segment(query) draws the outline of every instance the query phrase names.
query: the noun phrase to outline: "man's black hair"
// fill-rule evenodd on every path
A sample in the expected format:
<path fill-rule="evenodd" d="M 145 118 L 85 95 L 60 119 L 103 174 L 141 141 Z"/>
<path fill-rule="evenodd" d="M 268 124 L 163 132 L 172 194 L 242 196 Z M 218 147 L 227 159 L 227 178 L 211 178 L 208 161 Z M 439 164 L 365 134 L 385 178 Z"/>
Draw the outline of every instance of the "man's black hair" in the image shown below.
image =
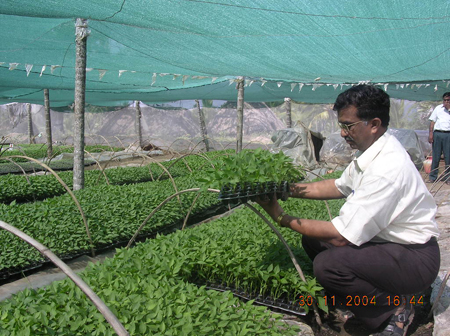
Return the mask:
<path fill-rule="evenodd" d="M 352 106 L 357 107 L 357 116 L 362 120 L 370 120 L 374 118 L 380 118 L 382 126 L 386 127 L 389 125 L 390 117 L 389 115 L 390 103 L 389 95 L 383 90 L 372 85 L 365 84 L 361 84 L 352 87 L 338 95 L 334 105 L 333 110 L 338 112 L 342 109 Z"/>
<path fill-rule="evenodd" d="M 450 92 L 445 92 L 442 97 L 444 99 L 446 97 L 450 97 Z"/>

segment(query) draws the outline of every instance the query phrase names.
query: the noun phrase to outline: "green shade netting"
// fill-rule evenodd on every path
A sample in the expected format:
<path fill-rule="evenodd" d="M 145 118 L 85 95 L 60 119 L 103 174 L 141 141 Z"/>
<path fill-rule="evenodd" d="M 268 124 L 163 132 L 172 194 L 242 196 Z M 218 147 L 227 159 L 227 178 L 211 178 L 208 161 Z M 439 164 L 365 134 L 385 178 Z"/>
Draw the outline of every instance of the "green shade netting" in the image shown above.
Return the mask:
<path fill-rule="evenodd" d="M 380 85 L 393 97 L 411 100 L 439 100 L 444 92 L 449 91 L 450 75 L 448 69 L 450 62 L 450 2 L 446 0 L 428 1 L 371 1 L 349 0 L 338 2 L 329 0 L 315 1 L 284 1 L 262 0 L 257 1 L 131 0 L 47 1 L 3 0 L 0 4 L 0 26 L 2 30 L 2 43 L 0 47 L 0 104 L 14 101 L 42 103 L 44 87 L 52 90 L 52 103 L 62 106 L 73 103 L 75 52 L 75 20 L 79 17 L 88 19 L 89 30 L 87 64 L 86 103 L 112 105 L 131 100 L 154 102 L 187 99 L 215 99 L 236 100 L 235 77 L 246 76 L 245 101 L 279 101 L 286 97 L 305 102 L 332 102 L 338 93 L 348 88 L 348 84 L 368 82 Z"/>

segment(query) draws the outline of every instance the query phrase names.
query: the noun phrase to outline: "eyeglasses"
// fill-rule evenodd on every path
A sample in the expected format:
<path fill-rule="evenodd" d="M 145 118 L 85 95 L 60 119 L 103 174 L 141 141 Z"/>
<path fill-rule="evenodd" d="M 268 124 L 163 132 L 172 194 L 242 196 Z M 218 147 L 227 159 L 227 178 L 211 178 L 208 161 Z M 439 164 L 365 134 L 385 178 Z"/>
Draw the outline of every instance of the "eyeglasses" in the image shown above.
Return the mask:
<path fill-rule="evenodd" d="M 339 127 L 347 133 L 349 133 L 352 127 L 357 124 L 364 122 L 365 122 L 367 126 L 367 121 L 361 120 L 354 123 L 348 124 L 346 124 L 338 122 Z"/>
<path fill-rule="evenodd" d="M 444 102 L 450 102 L 450 99 L 443 99 Z"/>

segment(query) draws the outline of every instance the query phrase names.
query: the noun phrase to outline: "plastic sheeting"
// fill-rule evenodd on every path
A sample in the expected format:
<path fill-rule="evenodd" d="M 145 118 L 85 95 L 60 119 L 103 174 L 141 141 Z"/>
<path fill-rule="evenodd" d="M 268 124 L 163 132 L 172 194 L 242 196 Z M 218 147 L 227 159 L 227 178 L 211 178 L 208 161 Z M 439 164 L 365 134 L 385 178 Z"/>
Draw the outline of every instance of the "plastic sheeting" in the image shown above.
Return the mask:
<path fill-rule="evenodd" d="M 339 166 L 344 166 L 351 162 L 356 151 L 351 148 L 345 141 L 342 137 L 340 131 L 331 134 L 326 138 L 320 151 L 320 160 L 329 164 L 335 164 Z"/>
<path fill-rule="evenodd" d="M 302 166 L 308 169 L 313 169 L 317 167 L 317 162 L 314 153 L 314 147 L 311 136 L 311 132 L 305 127 L 302 125 L 296 126 L 298 127 L 279 130 L 274 133 L 272 137 L 273 144 L 270 150 L 271 152 L 276 153 L 282 151 L 288 156 L 293 159 L 293 165 Z"/>
<path fill-rule="evenodd" d="M 340 131 L 330 135 L 324 142 L 320 152 L 320 161 L 323 161 L 329 164 L 346 165 L 351 161 L 356 150 L 351 149 L 350 147 L 341 136 Z M 423 165 L 423 161 L 425 160 L 425 155 L 422 149 L 422 146 L 416 133 L 414 130 L 400 129 L 395 129 L 389 128 L 387 132 L 395 136 L 407 151 L 411 158 L 417 169 L 421 169 Z"/>

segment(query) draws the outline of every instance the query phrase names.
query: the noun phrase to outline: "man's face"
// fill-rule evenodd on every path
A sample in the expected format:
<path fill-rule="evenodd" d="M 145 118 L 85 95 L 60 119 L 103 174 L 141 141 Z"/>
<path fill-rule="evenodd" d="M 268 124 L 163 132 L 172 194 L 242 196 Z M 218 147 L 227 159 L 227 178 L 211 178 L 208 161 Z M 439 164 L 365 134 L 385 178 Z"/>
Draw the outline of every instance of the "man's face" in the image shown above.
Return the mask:
<path fill-rule="evenodd" d="M 368 121 L 364 121 L 357 117 L 357 108 L 353 106 L 349 106 L 349 107 L 342 109 L 338 112 L 338 122 L 340 123 L 341 131 L 341 135 L 346 141 L 352 149 L 356 149 L 364 151 L 372 144 L 374 140 L 372 135 L 370 123 Z"/>
<path fill-rule="evenodd" d="M 450 96 L 445 96 L 443 99 L 443 103 L 444 107 L 448 110 L 450 110 Z"/>

